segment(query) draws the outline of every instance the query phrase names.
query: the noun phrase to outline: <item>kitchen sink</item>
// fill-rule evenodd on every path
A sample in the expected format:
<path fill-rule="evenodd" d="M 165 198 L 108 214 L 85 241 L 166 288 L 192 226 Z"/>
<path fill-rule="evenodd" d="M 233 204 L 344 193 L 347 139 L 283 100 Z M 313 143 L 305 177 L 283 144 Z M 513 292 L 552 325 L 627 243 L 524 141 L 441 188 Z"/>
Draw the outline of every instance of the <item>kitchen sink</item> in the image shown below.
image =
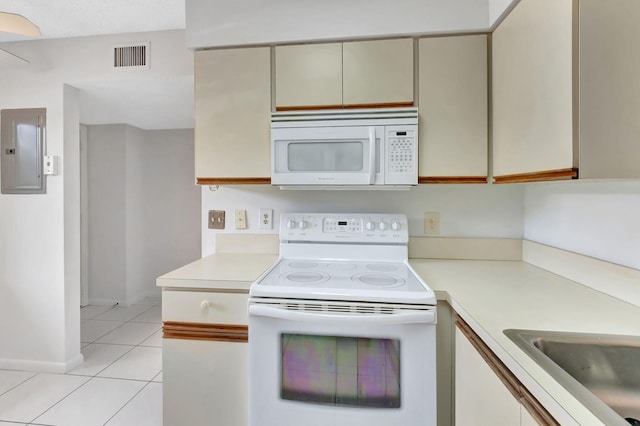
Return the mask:
<path fill-rule="evenodd" d="M 640 426 L 640 337 L 597 334 L 510 329 L 503 332 L 507 336 L 530 356 L 606 425 L 632 425 Z"/>

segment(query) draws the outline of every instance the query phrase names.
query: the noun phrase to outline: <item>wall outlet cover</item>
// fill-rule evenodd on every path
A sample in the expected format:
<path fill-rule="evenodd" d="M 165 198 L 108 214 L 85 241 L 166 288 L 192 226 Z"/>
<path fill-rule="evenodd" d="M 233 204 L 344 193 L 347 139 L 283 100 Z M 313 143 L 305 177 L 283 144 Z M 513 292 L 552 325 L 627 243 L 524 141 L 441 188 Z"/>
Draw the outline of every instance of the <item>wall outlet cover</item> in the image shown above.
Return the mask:
<path fill-rule="evenodd" d="M 440 234 L 440 212 L 424 212 L 424 234 L 431 235 L 436 235 Z"/>
<path fill-rule="evenodd" d="M 272 229 L 273 227 L 273 209 L 265 208 L 260 208 L 259 211 L 259 217 L 260 229 Z"/>

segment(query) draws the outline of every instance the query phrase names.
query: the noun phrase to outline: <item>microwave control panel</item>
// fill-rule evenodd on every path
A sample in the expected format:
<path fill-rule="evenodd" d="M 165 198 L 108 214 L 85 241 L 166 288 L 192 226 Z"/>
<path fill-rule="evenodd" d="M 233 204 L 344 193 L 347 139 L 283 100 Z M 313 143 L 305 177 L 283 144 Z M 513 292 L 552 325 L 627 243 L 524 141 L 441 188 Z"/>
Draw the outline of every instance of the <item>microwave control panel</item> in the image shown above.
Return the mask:
<path fill-rule="evenodd" d="M 394 179 L 401 179 L 402 183 L 417 183 L 417 128 L 387 128 L 387 162 L 386 179 L 387 183 L 395 183 Z M 407 176 L 415 177 L 416 182 L 403 182 Z"/>

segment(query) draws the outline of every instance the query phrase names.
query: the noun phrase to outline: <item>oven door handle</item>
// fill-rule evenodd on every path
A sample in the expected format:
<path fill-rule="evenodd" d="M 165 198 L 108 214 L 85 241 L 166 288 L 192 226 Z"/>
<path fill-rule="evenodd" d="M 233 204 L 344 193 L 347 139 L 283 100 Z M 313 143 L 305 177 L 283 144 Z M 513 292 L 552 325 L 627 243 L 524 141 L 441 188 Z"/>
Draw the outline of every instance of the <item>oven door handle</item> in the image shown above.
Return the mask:
<path fill-rule="evenodd" d="M 306 322 L 331 323 L 367 325 L 373 324 L 380 325 L 391 325 L 421 323 L 436 323 L 436 314 L 434 310 L 404 312 L 389 314 L 343 314 L 320 312 L 305 312 L 295 311 L 274 307 L 253 304 L 249 306 L 249 315 L 267 317 L 286 320 Z"/>

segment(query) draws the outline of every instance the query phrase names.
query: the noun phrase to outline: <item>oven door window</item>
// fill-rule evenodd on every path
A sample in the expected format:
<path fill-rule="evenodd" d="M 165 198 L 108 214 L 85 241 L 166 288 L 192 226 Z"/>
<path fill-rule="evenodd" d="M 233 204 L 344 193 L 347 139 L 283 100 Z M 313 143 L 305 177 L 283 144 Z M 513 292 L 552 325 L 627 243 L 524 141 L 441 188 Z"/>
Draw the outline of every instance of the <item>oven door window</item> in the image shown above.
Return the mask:
<path fill-rule="evenodd" d="M 292 334 L 281 334 L 281 399 L 312 403 L 356 407 L 381 408 L 399 408 L 401 403 L 400 394 L 400 341 L 395 339 L 360 338 Z"/>

